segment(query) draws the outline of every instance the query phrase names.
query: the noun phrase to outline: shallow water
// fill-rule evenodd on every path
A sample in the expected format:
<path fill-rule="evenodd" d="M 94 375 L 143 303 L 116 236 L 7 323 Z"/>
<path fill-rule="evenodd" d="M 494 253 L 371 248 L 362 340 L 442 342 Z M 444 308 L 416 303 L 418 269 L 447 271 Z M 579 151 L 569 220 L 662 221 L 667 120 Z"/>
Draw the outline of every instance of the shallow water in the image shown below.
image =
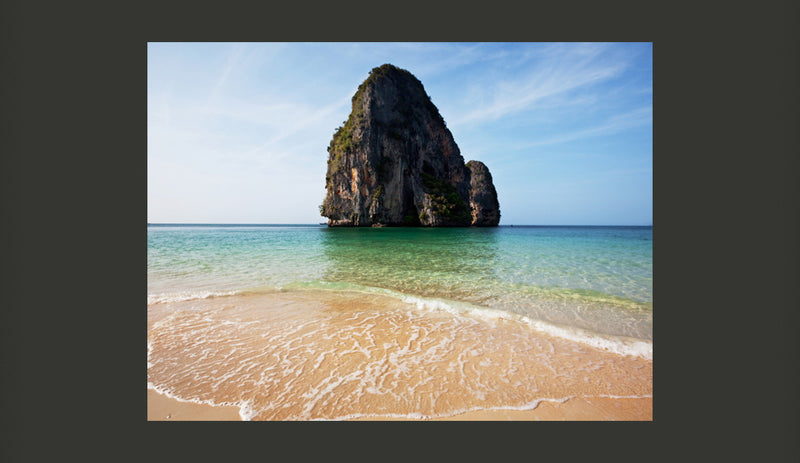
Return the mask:
<path fill-rule="evenodd" d="M 220 293 L 297 287 L 325 289 L 336 283 L 336 289 L 365 289 L 389 290 L 409 296 L 457 301 L 527 316 L 540 320 L 584 329 L 603 334 L 652 340 L 652 227 L 516 227 L 441 229 L 416 228 L 348 229 L 312 226 L 302 227 L 152 227 L 148 228 L 148 302 L 176 300 Z"/>

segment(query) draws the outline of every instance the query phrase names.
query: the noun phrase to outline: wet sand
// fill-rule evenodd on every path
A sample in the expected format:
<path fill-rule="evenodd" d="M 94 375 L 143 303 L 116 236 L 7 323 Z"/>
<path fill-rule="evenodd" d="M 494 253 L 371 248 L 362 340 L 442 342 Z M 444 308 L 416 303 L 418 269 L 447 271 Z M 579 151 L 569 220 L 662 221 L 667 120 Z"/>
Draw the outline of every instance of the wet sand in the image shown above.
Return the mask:
<path fill-rule="evenodd" d="M 147 395 L 147 417 L 148 421 L 240 421 L 239 408 L 234 406 L 214 406 L 181 401 L 168 397 L 149 388 Z"/>
<path fill-rule="evenodd" d="M 621 399 L 594 397 L 592 398 L 574 398 L 563 403 L 543 402 L 533 410 L 484 410 L 465 413 L 449 417 L 434 418 L 429 421 L 652 421 L 652 398 L 630 399 Z M 231 406 L 213 406 L 179 401 L 158 393 L 153 390 L 148 390 L 147 401 L 147 421 L 240 421 L 239 408 Z M 354 421 L 422 421 L 409 419 L 372 417 L 358 419 Z"/>
<path fill-rule="evenodd" d="M 536 409 L 523 411 L 511 410 L 491 410 L 470 412 L 451 417 L 437 419 L 441 421 L 652 421 L 652 398 L 621 399 L 615 398 L 592 397 L 590 398 L 573 398 L 562 403 L 552 402 L 542 402 Z"/>
<path fill-rule="evenodd" d="M 538 332 L 506 320 L 487 321 L 441 312 L 421 312 L 387 297 L 358 294 L 320 294 L 308 292 L 229 297 L 148 307 L 150 362 L 147 380 L 185 396 L 225 403 L 250 403 L 244 415 L 253 420 L 460 420 L 477 421 L 514 420 L 652 420 L 652 360 L 614 354 Z M 238 406 L 217 407 L 178 401 L 148 389 L 148 420 L 242 420 Z"/>

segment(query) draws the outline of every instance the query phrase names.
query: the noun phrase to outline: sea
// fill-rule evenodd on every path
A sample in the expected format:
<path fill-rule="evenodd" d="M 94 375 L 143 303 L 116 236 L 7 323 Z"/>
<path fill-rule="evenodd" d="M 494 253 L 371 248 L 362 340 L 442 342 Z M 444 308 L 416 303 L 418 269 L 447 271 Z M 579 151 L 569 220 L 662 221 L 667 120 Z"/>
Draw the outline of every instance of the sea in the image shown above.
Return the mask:
<path fill-rule="evenodd" d="M 181 401 L 238 406 L 242 420 L 429 419 L 482 410 L 530 410 L 547 401 L 561 403 L 576 397 L 652 398 L 653 320 L 653 228 L 649 226 L 505 226 L 486 228 L 332 228 L 322 225 L 203 225 L 147 224 L 147 387 Z"/>

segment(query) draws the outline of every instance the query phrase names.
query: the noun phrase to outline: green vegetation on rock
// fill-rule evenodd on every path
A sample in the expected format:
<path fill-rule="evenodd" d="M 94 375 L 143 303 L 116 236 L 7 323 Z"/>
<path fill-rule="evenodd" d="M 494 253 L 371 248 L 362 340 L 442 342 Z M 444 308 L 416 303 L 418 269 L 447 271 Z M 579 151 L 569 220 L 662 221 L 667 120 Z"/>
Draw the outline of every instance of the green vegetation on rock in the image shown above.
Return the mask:
<path fill-rule="evenodd" d="M 383 185 L 379 185 L 375 191 L 372 196 L 372 201 L 377 201 L 383 198 L 384 192 L 384 187 Z"/>
<path fill-rule="evenodd" d="M 469 223 L 471 219 L 471 211 L 468 205 L 458 194 L 455 187 L 425 172 L 421 172 L 421 176 L 423 181 L 423 185 L 431 200 L 433 212 L 452 222 L 465 222 Z"/>

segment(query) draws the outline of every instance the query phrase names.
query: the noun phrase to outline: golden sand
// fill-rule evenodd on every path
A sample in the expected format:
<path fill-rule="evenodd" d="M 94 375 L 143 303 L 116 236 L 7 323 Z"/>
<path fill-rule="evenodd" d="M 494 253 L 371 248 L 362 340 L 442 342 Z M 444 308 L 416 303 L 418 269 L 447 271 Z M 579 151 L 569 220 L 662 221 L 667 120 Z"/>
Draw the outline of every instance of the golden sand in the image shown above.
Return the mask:
<path fill-rule="evenodd" d="M 532 410 L 483 410 L 465 413 L 448 417 L 432 418 L 431 421 L 652 421 L 652 398 L 630 399 L 592 398 L 575 398 L 562 403 L 544 402 Z M 178 401 L 158 393 L 148 389 L 147 419 L 151 421 L 241 421 L 238 408 L 231 406 L 215 406 Z M 360 418 L 355 421 L 400 421 L 402 418 Z M 407 419 L 405 421 L 420 421 Z"/>
<path fill-rule="evenodd" d="M 241 420 L 239 413 L 239 408 L 234 406 L 214 406 L 180 401 L 158 393 L 151 389 L 147 395 L 147 419 L 150 421 L 236 421 Z"/>
<path fill-rule="evenodd" d="M 652 360 L 614 354 L 532 330 L 529 326 L 503 319 L 488 320 L 438 311 L 421 311 L 390 297 L 364 294 L 298 292 L 240 296 L 148 306 L 149 382 L 182 398 L 224 404 L 245 404 L 244 415 L 253 420 L 406 420 L 652 420 Z M 148 390 L 148 420 L 240 420 L 238 406 L 216 407 L 173 400 Z"/>

